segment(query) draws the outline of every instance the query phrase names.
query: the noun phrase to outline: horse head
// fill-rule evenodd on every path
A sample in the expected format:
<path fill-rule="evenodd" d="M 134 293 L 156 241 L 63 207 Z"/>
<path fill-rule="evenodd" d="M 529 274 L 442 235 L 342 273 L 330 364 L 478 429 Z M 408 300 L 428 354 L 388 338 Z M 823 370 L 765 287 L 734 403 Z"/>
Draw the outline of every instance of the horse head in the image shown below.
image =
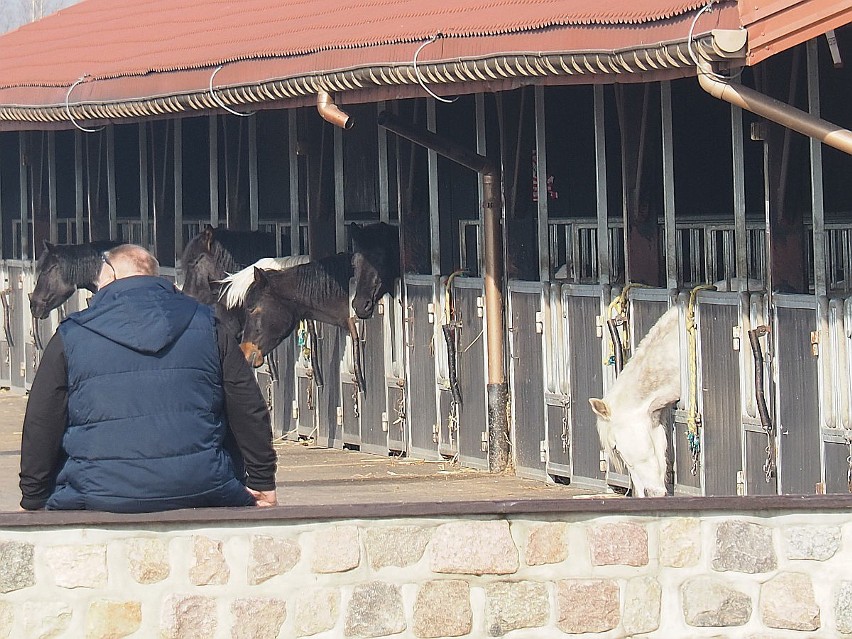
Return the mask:
<path fill-rule="evenodd" d="M 257 369 L 263 362 L 263 358 L 294 330 L 297 319 L 292 309 L 280 296 L 276 295 L 267 273 L 262 269 L 254 267 L 254 282 L 246 292 L 244 303 L 245 309 L 245 322 L 240 347 L 248 363 Z"/>
<path fill-rule="evenodd" d="M 215 303 L 219 287 L 218 281 L 222 279 L 227 275 L 221 255 L 223 251 L 216 239 L 216 229 L 207 223 L 198 235 L 188 242 L 183 252 L 182 261 L 184 272 L 184 279 L 182 291 L 204 304 L 211 304 Z"/>
<path fill-rule="evenodd" d="M 184 264 L 184 279 L 182 291 L 186 294 L 194 298 L 203 304 L 214 304 L 218 298 L 219 282 L 228 275 L 217 263 L 213 256 L 206 252 L 202 252 Z"/>
<path fill-rule="evenodd" d="M 660 422 L 660 408 L 641 406 L 620 407 L 616 410 L 605 400 L 591 397 L 589 401 L 597 419 L 597 427 L 602 449 L 607 453 L 607 457 L 619 471 L 626 467 L 633 484 L 633 495 L 639 497 L 661 497 L 667 494 L 665 483 L 667 441 L 665 429 Z"/>
<path fill-rule="evenodd" d="M 353 245 L 353 254 L 352 263 L 355 282 L 355 293 L 352 303 L 353 310 L 359 318 L 364 319 L 371 317 L 376 303 L 384 294 L 392 292 L 394 282 L 399 276 L 399 262 L 400 258 L 398 230 L 394 226 L 381 222 L 363 227 L 354 224 L 349 227 Z"/>
<path fill-rule="evenodd" d="M 47 241 L 43 241 L 44 250 L 39 258 L 36 268 L 37 278 L 34 289 L 30 296 L 30 307 L 32 315 L 39 319 L 45 319 L 53 309 L 58 307 L 72 295 L 78 286 L 69 277 L 68 269 L 63 268 L 61 248 Z"/>

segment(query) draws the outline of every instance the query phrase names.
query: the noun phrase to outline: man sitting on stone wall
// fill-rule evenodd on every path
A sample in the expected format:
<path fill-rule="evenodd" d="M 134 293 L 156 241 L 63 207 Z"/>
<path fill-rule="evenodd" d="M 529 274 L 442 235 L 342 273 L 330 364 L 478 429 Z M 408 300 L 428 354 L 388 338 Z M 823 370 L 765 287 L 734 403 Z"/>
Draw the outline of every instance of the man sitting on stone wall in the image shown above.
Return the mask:
<path fill-rule="evenodd" d="M 168 280 L 158 277 L 159 266 L 155 258 L 141 246 L 121 245 L 105 254 L 97 291 L 87 309 L 66 318 L 46 347 L 30 392 L 23 428 L 20 479 L 23 510 L 81 509 L 120 512 L 147 512 L 191 507 L 276 505 L 275 481 L 276 455 L 271 442 L 270 416 L 254 377 L 233 337 L 217 327 L 212 309 L 179 292 Z"/>

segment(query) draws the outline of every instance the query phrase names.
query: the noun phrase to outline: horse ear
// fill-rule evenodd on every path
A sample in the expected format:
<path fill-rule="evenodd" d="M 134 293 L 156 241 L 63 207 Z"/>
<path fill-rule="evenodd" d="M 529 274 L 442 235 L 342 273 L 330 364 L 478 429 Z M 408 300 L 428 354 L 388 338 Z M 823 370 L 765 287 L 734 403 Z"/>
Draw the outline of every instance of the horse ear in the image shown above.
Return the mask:
<path fill-rule="evenodd" d="M 48 240 L 44 239 L 43 242 L 44 251 L 49 252 L 54 251 L 55 245 L 49 242 Z"/>
<path fill-rule="evenodd" d="M 214 235 L 214 229 L 211 224 L 206 224 L 202 230 L 200 234 L 203 243 L 204 243 L 207 252 L 211 252 Z"/>
<path fill-rule="evenodd" d="M 263 285 L 268 284 L 268 280 L 264 270 L 254 266 L 254 281 L 256 284 Z"/>
<path fill-rule="evenodd" d="M 589 402 L 594 413 L 602 419 L 607 420 L 611 419 L 611 411 L 609 405 L 604 400 L 597 398 L 589 398 Z"/>
<path fill-rule="evenodd" d="M 357 242 L 360 235 L 361 227 L 357 223 L 353 223 L 349 225 L 350 236 L 352 240 Z"/>

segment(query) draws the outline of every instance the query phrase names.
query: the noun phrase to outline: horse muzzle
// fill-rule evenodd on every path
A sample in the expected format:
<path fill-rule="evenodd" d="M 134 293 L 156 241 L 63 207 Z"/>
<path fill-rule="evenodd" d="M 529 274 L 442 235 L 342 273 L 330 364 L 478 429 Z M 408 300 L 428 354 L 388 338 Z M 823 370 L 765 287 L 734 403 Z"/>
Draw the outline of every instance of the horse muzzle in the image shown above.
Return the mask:
<path fill-rule="evenodd" d="M 363 304 L 355 307 L 353 303 L 353 309 L 356 315 L 360 319 L 368 319 L 372 317 L 375 305 L 371 300 L 366 300 Z"/>
<path fill-rule="evenodd" d="M 260 349 L 252 342 L 245 342 L 240 344 L 240 348 L 250 366 L 254 368 L 257 368 L 261 366 L 263 362 L 263 355 Z"/>

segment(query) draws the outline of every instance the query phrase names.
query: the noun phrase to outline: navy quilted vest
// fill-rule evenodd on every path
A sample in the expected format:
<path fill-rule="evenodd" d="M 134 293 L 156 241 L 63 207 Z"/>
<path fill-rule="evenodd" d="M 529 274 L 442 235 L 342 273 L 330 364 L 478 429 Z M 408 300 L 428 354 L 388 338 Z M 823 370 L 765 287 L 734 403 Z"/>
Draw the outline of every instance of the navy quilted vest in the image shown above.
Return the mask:
<path fill-rule="evenodd" d="M 220 363 L 212 309 L 175 290 L 171 283 L 159 277 L 138 276 L 117 280 L 94 295 L 88 309 L 71 315 L 59 325 L 68 367 L 68 425 L 62 442 L 67 458 L 58 476 L 57 487 L 47 504 L 47 509 L 86 509 L 117 512 L 146 512 L 188 507 L 253 505 L 253 501 L 236 475 L 233 461 L 223 446 L 227 430 Z"/>

